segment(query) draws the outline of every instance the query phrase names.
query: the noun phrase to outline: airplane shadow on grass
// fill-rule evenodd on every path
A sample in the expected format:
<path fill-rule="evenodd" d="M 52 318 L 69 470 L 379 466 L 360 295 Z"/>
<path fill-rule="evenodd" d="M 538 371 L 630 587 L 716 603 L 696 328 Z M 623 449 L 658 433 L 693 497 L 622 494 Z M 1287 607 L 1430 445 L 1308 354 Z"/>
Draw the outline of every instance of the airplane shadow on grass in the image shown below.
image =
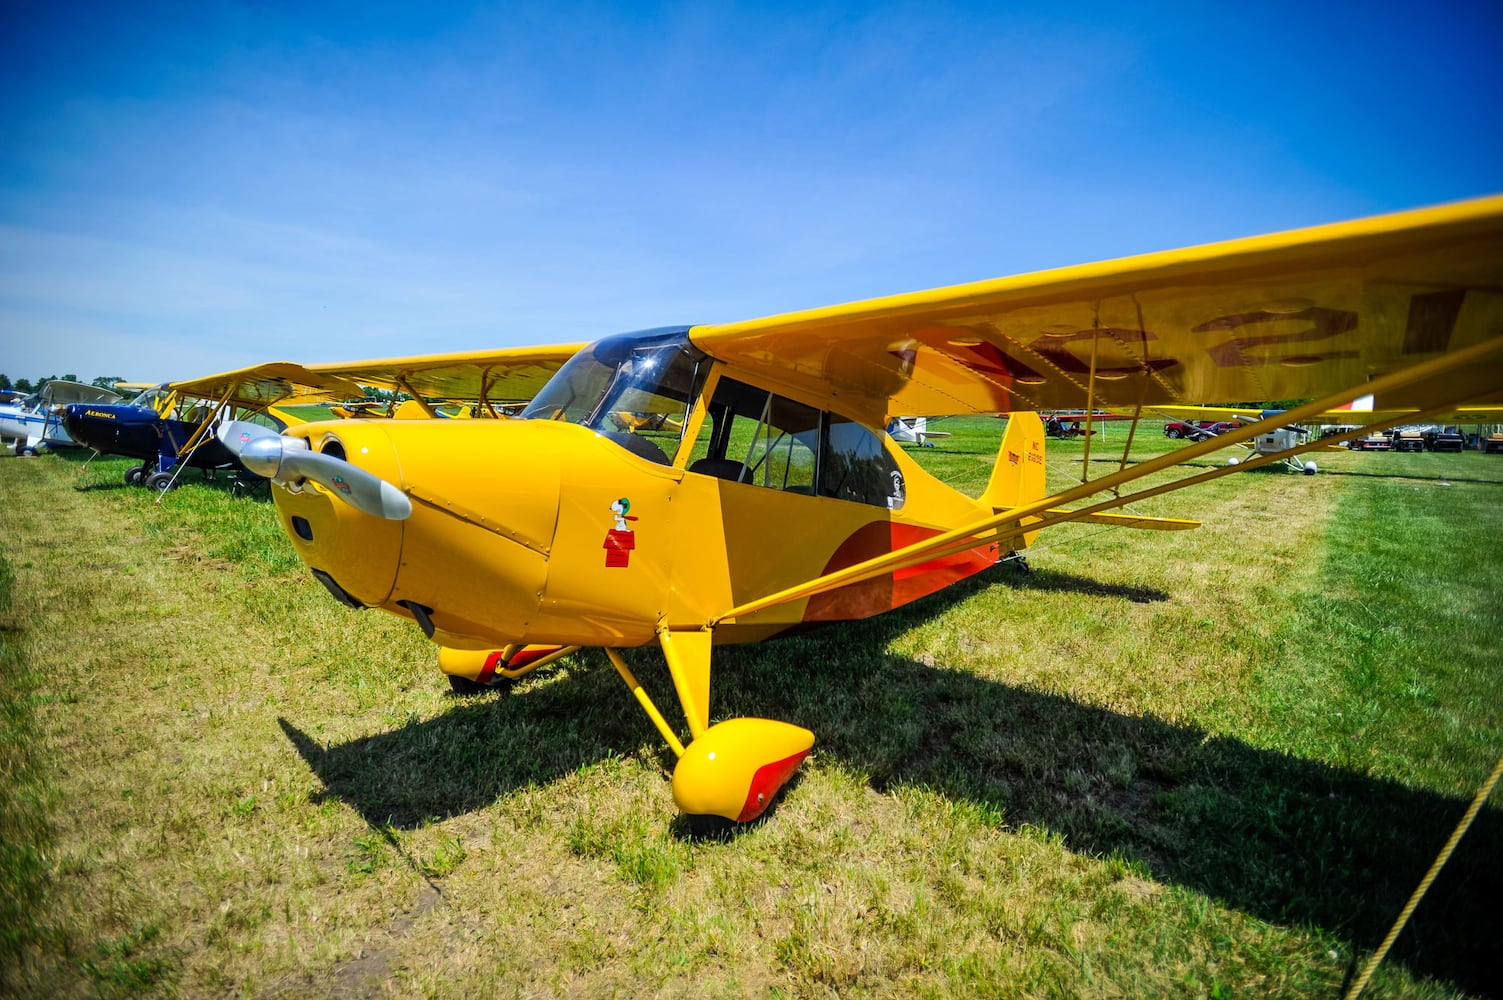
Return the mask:
<path fill-rule="evenodd" d="M 995 570 L 889 615 L 781 641 L 716 651 L 715 718 L 748 714 L 796 722 L 816 732 L 816 750 L 866 774 L 877 792 L 908 784 L 995 808 L 1009 826 L 1031 825 L 1060 834 L 1071 851 L 1135 861 L 1161 881 L 1183 886 L 1264 921 L 1325 929 L 1364 952 L 1376 947 L 1463 812 L 1467 802 L 1151 718 L 1133 717 L 884 653 L 891 638 L 984 586 L 1006 584 L 1023 598 L 1035 588 L 1101 592 L 1095 585 L 1055 573 L 1020 574 Z M 372 824 L 405 828 L 483 808 L 510 791 L 559 778 L 587 764 L 657 743 L 657 735 L 601 656 L 601 668 L 505 697 L 466 700 L 437 718 L 326 749 L 283 719 L 283 730 L 331 794 L 347 802 Z M 1503 937 L 1503 875 L 1495 861 L 1503 851 L 1503 814 L 1486 808 L 1419 908 L 1391 954 L 1419 974 L 1452 980 L 1467 991 L 1503 996 L 1503 977 L 1493 948 Z M 650 651 L 635 651 L 639 677 L 660 706 L 674 705 L 670 686 Z M 1135 599 L 1165 599 L 1151 590 Z"/>

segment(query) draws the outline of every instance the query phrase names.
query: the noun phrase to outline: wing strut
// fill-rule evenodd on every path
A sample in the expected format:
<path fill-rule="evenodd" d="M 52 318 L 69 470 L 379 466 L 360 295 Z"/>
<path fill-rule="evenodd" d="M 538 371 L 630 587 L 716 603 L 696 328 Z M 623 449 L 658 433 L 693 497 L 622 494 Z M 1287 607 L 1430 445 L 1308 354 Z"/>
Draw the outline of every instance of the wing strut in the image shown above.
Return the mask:
<path fill-rule="evenodd" d="M 1095 390 L 1100 330 L 1099 311 L 1093 320 L 1090 366 L 1087 389 L 1087 402 L 1085 410 L 1085 438 L 1083 444 L 1082 468 L 1081 479 L 1082 483 L 1089 481 L 1089 465 L 1091 446 L 1091 439 L 1093 435 L 1092 416 L 1095 406 Z"/>
<path fill-rule="evenodd" d="M 235 395 L 237 387 L 233 383 L 209 411 L 184 444 L 178 451 L 179 460 L 174 462 L 173 474 L 166 489 L 161 490 L 155 500 L 155 506 L 160 507 L 164 499 L 187 465 L 186 459 L 206 440 L 208 429 L 218 417 L 220 409 L 226 405 L 231 397 Z"/>

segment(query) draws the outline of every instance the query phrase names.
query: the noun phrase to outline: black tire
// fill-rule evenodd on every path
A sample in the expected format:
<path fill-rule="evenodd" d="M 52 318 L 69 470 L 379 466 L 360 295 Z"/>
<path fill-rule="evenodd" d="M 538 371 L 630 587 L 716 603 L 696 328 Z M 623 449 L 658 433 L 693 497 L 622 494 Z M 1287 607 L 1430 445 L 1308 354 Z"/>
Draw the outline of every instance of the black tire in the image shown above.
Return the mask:
<path fill-rule="evenodd" d="M 457 675 L 447 674 L 452 693 L 459 696 L 470 697 L 494 691 L 503 691 L 511 686 L 508 679 L 498 677 L 490 684 L 483 684 Z"/>
<path fill-rule="evenodd" d="M 694 840 L 724 841 L 734 836 L 743 825 L 733 820 L 717 815 L 685 814 L 689 825 L 691 836 Z"/>
<path fill-rule="evenodd" d="M 159 492 L 165 492 L 174 486 L 171 472 L 157 472 L 146 478 L 145 485 L 152 490 Z"/>
<path fill-rule="evenodd" d="M 1183 437 L 1183 432 L 1177 428 L 1169 428 L 1165 430 L 1165 437 L 1172 439 L 1179 439 Z"/>
<path fill-rule="evenodd" d="M 138 465 L 127 469 L 123 477 L 126 485 L 131 486 L 138 486 L 143 484 L 146 478 L 147 470 L 145 465 Z"/>

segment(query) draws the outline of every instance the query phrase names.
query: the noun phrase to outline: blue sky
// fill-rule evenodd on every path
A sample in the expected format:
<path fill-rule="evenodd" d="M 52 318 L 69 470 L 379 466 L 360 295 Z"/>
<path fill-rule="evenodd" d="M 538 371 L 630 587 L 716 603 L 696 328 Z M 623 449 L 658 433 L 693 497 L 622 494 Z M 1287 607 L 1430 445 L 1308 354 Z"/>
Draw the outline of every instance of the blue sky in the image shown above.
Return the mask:
<path fill-rule="evenodd" d="M 0 35 L 0 370 L 13 378 L 68 374 L 148 380 L 187 378 L 268 360 L 318 362 L 576 340 L 669 323 L 719 322 L 1361 216 L 1503 190 L 1503 4 L 1263 4 L 1232 11 L 1210 4 L 684 4 L 80 3 L 6 4 Z"/>

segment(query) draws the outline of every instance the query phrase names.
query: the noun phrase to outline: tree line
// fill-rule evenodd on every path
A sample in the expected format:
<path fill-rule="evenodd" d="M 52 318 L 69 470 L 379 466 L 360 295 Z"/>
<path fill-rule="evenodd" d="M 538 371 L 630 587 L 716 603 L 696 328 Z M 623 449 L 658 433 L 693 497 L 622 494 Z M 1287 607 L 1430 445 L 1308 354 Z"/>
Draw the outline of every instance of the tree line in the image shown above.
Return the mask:
<path fill-rule="evenodd" d="M 53 375 L 33 381 L 25 378 L 19 378 L 13 381 L 4 373 L 0 373 L 0 391 L 11 390 L 24 393 L 38 392 L 48 382 L 57 381 L 80 382 L 79 377 L 75 374 Z M 125 381 L 124 377 L 96 377 L 86 384 L 105 389 L 113 389 L 116 384 Z"/>

